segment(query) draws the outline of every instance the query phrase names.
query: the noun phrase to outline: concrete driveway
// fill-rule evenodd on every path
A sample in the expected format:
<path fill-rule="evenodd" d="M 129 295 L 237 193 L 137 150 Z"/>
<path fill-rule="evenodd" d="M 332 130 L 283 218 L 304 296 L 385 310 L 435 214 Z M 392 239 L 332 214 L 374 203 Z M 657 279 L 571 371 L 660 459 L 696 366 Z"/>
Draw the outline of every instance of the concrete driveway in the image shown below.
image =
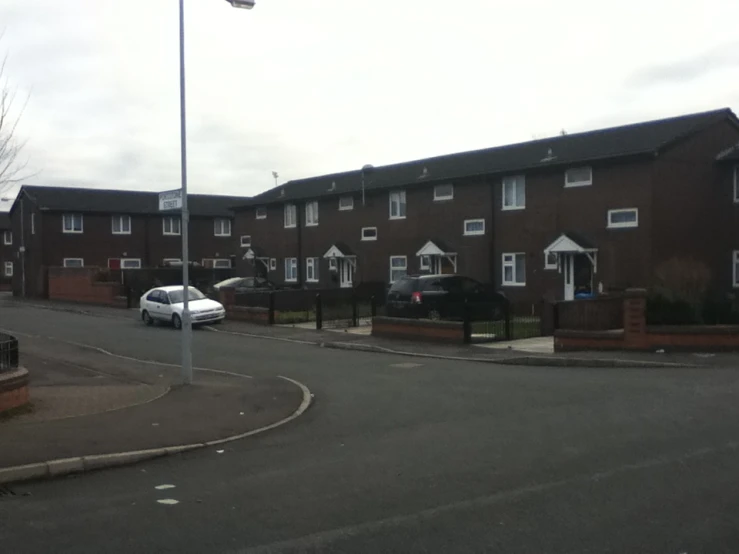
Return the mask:
<path fill-rule="evenodd" d="M 223 453 L 207 450 L 136 466 L 55 481 L 19 486 L 0 498 L 0 534 L 9 552 L 88 552 L 503 552 L 507 553 L 648 552 L 730 552 L 739 550 L 739 509 L 736 501 L 739 404 L 736 399 L 739 374 L 732 369 L 609 370 L 500 366 L 345 351 L 202 331 L 194 332 L 195 365 L 265 376 L 282 375 L 303 381 L 315 395 L 315 404 L 302 418 L 272 433 L 229 445 Z M 96 346 L 114 354 L 177 363 L 180 333 L 168 328 L 146 328 L 134 319 L 112 319 L 2 305 L 0 328 Z"/>

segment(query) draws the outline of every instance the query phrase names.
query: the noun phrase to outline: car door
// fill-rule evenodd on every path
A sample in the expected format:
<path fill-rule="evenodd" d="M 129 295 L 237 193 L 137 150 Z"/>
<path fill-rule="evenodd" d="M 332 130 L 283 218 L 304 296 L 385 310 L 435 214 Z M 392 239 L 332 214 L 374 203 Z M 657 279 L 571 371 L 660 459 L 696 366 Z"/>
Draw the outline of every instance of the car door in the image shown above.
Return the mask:
<path fill-rule="evenodd" d="M 173 311 L 167 291 L 159 291 L 160 295 L 160 302 L 159 307 L 160 319 L 166 321 L 170 321 L 172 317 Z"/>
<path fill-rule="evenodd" d="M 490 319 L 492 307 L 490 299 L 484 286 L 472 278 L 460 278 L 463 302 L 466 302 L 468 312 L 473 320 L 485 320 Z"/>
<path fill-rule="evenodd" d="M 145 303 L 145 308 L 153 319 L 161 319 L 161 315 L 160 304 L 161 303 L 159 290 L 154 290 L 149 292 L 146 298 Z"/>
<path fill-rule="evenodd" d="M 465 300 L 462 285 L 462 280 L 457 276 L 445 278 L 441 280 L 441 285 L 446 293 L 443 298 L 441 310 L 448 318 L 459 319 L 463 319 L 465 310 L 464 301 Z"/>

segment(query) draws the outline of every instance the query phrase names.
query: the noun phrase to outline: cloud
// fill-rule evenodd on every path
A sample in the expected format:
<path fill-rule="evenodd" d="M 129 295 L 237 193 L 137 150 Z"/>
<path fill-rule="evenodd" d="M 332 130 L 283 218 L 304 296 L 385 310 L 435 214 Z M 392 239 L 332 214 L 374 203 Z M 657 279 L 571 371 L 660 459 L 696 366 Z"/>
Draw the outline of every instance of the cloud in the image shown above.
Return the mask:
<path fill-rule="evenodd" d="M 629 80 L 630 84 L 637 87 L 642 87 L 683 84 L 703 78 L 720 71 L 739 67 L 739 41 L 725 44 L 696 56 L 678 59 L 641 68 L 632 74 Z"/>

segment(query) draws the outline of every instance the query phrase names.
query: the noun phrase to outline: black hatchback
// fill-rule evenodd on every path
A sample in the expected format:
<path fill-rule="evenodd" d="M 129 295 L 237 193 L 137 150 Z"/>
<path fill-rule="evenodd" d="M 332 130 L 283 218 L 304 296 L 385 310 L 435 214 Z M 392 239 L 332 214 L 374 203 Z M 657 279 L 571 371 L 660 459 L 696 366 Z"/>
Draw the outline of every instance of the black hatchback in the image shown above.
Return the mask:
<path fill-rule="evenodd" d="M 471 278 L 457 275 L 424 275 L 422 276 L 405 276 L 396 281 L 390 288 L 387 295 L 386 312 L 389 317 L 425 318 L 434 320 L 445 319 L 463 319 L 466 309 L 473 320 L 497 320 L 503 317 L 507 300 L 504 295 Z"/>

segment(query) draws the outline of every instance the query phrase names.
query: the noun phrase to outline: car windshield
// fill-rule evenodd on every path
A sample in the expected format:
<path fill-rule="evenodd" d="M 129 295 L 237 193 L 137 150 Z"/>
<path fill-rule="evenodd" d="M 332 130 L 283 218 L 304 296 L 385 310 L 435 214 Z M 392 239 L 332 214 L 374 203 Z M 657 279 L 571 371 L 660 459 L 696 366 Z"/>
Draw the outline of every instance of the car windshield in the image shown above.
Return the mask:
<path fill-rule="evenodd" d="M 175 304 L 183 302 L 184 298 L 183 291 L 182 289 L 178 290 L 170 291 L 168 294 L 171 304 Z M 189 300 L 192 301 L 204 299 L 205 297 L 200 291 L 192 287 L 189 287 Z"/>

